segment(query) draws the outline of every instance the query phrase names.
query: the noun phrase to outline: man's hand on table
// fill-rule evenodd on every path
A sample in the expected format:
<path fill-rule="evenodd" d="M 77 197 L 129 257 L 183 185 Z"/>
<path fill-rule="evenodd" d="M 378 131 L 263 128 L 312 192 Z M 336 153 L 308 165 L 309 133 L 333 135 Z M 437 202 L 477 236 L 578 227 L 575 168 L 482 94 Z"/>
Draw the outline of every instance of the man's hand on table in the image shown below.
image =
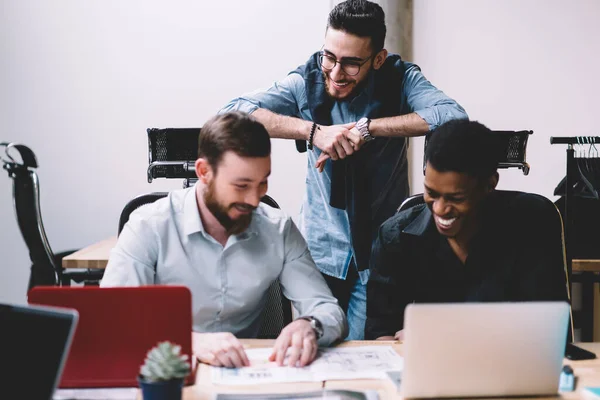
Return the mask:
<path fill-rule="evenodd" d="M 376 340 L 387 341 L 395 341 L 393 340 L 399 341 L 403 341 L 404 339 L 404 330 L 400 330 L 396 332 L 394 336 L 382 336 L 377 338 Z"/>
<path fill-rule="evenodd" d="M 192 332 L 192 339 L 193 354 L 203 363 L 218 367 L 238 368 L 251 365 L 246 354 L 242 343 L 232 334 L 228 332 L 210 333 L 204 333 Z"/>
<path fill-rule="evenodd" d="M 288 354 L 287 365 L 303 367 L 311 363 L 316 357 L 318 348 L 316 335 L 309 321 L 302 319 L 298 319 L 287 325 L 282 331 L 277 339 L 273 348 L 273 352 L 269 358 L 270 361 L 274 361 L 280 366 L 284 365 L 286 353 Z"/>

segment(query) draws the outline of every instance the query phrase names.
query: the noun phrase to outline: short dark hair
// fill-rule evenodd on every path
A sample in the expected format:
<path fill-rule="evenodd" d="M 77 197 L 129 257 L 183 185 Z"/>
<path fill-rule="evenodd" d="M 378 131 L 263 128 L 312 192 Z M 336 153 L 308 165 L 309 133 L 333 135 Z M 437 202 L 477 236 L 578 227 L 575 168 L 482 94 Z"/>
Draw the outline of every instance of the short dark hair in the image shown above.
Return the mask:
<path fill-rule="evenodd" d="M 216 169 L 224 154 L 228 151 L 234 151 L 238 156 L 245 157 L 265 157 L 270 155 L 271 151 L 270 137 L 265 127 L 252 116 L 238 111 L 234 111 L 215 116 L 208 120 L 201 129 L 198 142 L 198 157 L 206 159 L 212 168 Z"/>
<path fill-rule="evenodd" d="M 463 173 L 479 179 L 486 179 L 497 173 L 498 164 L 502 158 L 502 147 L 496 135 L 484 125 L 478 122 L 463 119 L 446 122 L 433 131 L 430 135 L 425 152 L 425 159 L 434 169 L 440 172 L 445 172 L 449 171 Z"/>
<path fill-rule="evenodd" d="M 380 5 L 366 0 L 348 0 L 336 5 L 329 14 L 328 23 L 328 28 L 339 30 L 361 37 L 369 37 L 371 40 L 371 46 L 374 52 L 376 53 L 383 49 L 386 33 L 385 18 L 385 14 Z"/>

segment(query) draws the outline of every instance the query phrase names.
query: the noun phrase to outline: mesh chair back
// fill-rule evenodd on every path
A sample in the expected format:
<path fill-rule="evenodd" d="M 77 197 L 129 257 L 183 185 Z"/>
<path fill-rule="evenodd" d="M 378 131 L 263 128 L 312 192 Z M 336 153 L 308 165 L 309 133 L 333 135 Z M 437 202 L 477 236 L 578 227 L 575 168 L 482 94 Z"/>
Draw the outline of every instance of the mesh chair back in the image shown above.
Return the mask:
<path fill-rule="evenodd" d="M 13 196 L 15 212 L 20 231 L 27 246 L 32 264 L 29 285 L 29 289 L 38 285 L 55 285 L 60 281 L 62 272 L 55 263 L 54 254 L 47 239 L 40 210 L 39 191 L 39 182 L 35 169 L 38 165 L 36 158 L 32 150 L 23 145 L 8 143 L 1 143 L 0 147 L 5 147 L 5 156 L 0 156 L 4 168 L 13 182 Z M 15 153 L 20 155 L 22 162 L 17 161 L 11 156 Z"/>
<path fill-rule="evenodd" d="M 267 299 L 261 315 L 262 323 L 257 338 L 264 339 L 273 339 L 277 338 L 283 328 L 292 321 L 292 312 L 291 303 L 282 293 L 281 287 L 278 279 L 271 283 L 267 293 Z M 118 233 L 120 234 L 125 224 L 129 219 L 132 212 L 143 205 L 151 203 L 161 198 L 165 197 L 169 193 L 161 192 L 155 192 L 136 197 L 127 204 L 123 210 L 120 217 Z M 279 208 L 277 203 L 271 196 L 266 195 L 260 200 L 270 206 L 275 208 Z"/>
<path fill-rule="evenodd" d="M 493 131 L 499 137 L 499 144 L 504 149 L 503 154 L 505 154 L 505 159 L 500 162 L 498 166 L 500 168 L 510 168 L 514 167 L 522 169 L 524 175 L 528 175 L 530 168 L 526 160 L 526 148 L 529 136 L 533 133 L 533 131 L 524 130 L 520 131 Z"/>
<path fill-rule="evenodd" d="M 192 166 L 197 158 L 198 144 L 198 139 L 201 128 L 169 128 L 163 129 L 152 128 L 147 129 L 149 150 L 148 182 L 150 182 L 155 178 L 196 178 L 195 172 Z"/>

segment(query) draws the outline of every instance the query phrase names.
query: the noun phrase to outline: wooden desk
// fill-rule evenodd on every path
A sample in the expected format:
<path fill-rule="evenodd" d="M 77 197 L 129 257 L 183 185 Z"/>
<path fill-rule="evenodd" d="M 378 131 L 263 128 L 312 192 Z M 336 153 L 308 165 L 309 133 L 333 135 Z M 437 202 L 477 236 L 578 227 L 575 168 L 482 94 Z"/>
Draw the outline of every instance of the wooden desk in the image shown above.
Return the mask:
<path fill-rule="evenodd" d="M 587 272 L 600 273 L 600 260 L 590 259 L 572 259 L 572 272 Z"/>
<path fill-rule="evenodd" d="M 86 247 L 63 258 L 62 263 L 62 268 L 81 268 L 102 269 L 106 268 L 111 250 L 116 244 L 118 237 L 114 236 Z"/>
<path fill-rule="evenodd" d="M 370 389 L 378 391 L 380 400 L 395 400 L 401 398 L 392 382 L 388 380 L 342 380 L 311 383 L 291 383 L 262 386 L 240 386 L 232 387 L 213 385 L 210 379 L 209 367 L 205 365 L 200 365 L 195 385 L 184 389 L 183 400 L 210 400 L 217 393 L 286 393 L 319 390 L 323 388 L 337 389 L 364 390 Z M 600 359 L 574 362 L 565 359 L 565 364 L 572 365 L 577 379 L 577 386 L 575 392 L 561 394 L 556 397 L 536 397 L 536 400 L 563 399 L 574 400 L 583 398 L 581 391 L 585 386 L 600 386 Z M 391 344 L 402 355 L 402 345 L 394 342 L 354 341 L 341 344 L 341 346 L 376 345 L 387 345 Z M 265 347 L 271 347 L 274 341 L 270 340 L 242 340 L 248 348 Z M 584 343 L 580 346 L 600 355 L 600 343 Z M 511 400 L 519 399 L 512 396 Z"/>

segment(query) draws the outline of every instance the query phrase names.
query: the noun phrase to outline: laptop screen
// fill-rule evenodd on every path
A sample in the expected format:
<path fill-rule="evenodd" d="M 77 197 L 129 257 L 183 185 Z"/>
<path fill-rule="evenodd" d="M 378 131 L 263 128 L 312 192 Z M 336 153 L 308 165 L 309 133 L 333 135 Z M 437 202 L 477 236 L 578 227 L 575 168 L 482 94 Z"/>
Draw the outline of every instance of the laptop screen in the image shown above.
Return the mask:
<path fill-rule="evenodd" d="M 77 312 L 69 310 L 58 310 L 42 307 L 25 307 L 0 304 L 0 337 L 2 369 L 1 379 L 3 392 L 18 394 L 18 398 L 29 399 L 51 399 L 62 370 L 74 328 L 77 322 Z"/>

